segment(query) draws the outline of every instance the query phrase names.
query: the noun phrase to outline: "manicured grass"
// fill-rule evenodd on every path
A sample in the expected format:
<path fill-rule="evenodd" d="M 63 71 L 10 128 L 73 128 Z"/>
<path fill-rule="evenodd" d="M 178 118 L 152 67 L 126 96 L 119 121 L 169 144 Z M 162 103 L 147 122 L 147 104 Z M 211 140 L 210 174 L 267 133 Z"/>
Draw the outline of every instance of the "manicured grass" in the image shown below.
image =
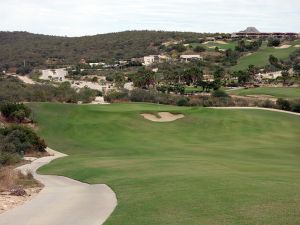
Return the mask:
<path fill-rule="evenodd" d="M 216 47 L 218 47 L 220 49 L 234 49 L 237 44 L 237 42 L 235 41 L 231 41 L 229 42 L 225 43 L 227 44 L 222 44 L 214 42 L 209 42 L 205 44 L 194 43 L 190 44 L 194 48 L 198 46 L 201 46 L 205 48 L 209 51 L 215 51 L 215 48 L 209 48 L 213 46 Z"/>
<path fill-rule="evenodd" d="M 258 67 L 261 67 L 266 65 L 269 64 L 269 56 L 272 55 L 280 59 L 287 59 L 291 53 L 295 51 L 300 48 L 296 48 L 293 46 L 300 44 L 300 40 L 289 43 L 291 47 L 283 49 L 276 49 L 273 47 L 267 47 L 267 42 L 263 43 L 262 47 L 256 52 L 252 53 L 254 54 L 244 56 L 239 59 L 237 65 L 234 66 L 230 69 L 233 71 L 243 70 L 247 69 L 249 65 L 254 65 Z"/>
<path fill-rule="evenodd" d="M 185 93 L 200 92 L 204 90 L 202 89 L 204 88 L 200 87 L 186 86 L 185 89 Z"/>
<path fill-rule="evenodd" d="M 118 206 L 105 225 L 209 225 L 214 224 L 223 225 L 228 224 L 243 225 L 272 224 L 276 225 L 289 224 L 300 224 L 300 141 L 300 118 L 294 115 L 258 110 L 220 110 L 200 108 L 180 108 L 172 106 L 162 106 L 147 104 L 121 104 L 94 106 L 37 103 L 31 105 L 39 125 L 39 132 L 51 147 L 71 156 L 57 160 L 43 168 L 40 172 L 67 176 L 87 183 L 106 183 L 117 193 Z M 159 112 L 159 111 L 182 112 L 186 117 L 173 123 L 155 123 L 141 118 L 140 112 Z"/>
<path fill-rule="evenodd" d="M 295 99 L 300 99 L 300 88 L 296 88 L 274 87 L 261 87 L 259 88 L 242 89 L 234 90 L 233 90 L 228 93 L 232 94 L 244 96 L 249 95 L 270 95 L 278 98 Z"/>

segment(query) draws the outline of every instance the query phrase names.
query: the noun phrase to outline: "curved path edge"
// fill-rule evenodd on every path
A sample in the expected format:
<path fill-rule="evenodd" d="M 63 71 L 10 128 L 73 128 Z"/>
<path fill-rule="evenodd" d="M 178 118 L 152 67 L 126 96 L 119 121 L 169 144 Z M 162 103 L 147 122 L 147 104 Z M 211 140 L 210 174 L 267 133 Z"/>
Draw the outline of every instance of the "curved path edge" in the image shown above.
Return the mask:
<path fill-rule="evenodd" d="M 48 148 L 47 149 L 51 156 L 40 158 L 30 163 L 17 168 L 19 170 L 23 173 L 27 173 L 29 171 L 33 174 L 34 178 L 41 182 L 45 186 L 39 194 L 31 200 L 15 208 L 5 212 L 0 215 L 0 224 L 11 225 L 84 225 L 100 225 L 105 222 L 117 206 L 117 200 L 116 195 L 111 188 L 104 184 L 99 184 L 91 185 L 74 180 L 66 177 L 47 175 L 39 175 L 36 171 L 41 167 L 56 159 L 67 156 L 67 155 Z"/>
<path fill-rule="evenodd" d="M 271 108 L 255 107 L 208 107 L 206 108 L 217 109 L 257 109 L 261 110 L 270 111 L 284 113 L 294 115 L 300 116 L 300 113 L 295 112 L 287 111 L 276 109 Z"/>

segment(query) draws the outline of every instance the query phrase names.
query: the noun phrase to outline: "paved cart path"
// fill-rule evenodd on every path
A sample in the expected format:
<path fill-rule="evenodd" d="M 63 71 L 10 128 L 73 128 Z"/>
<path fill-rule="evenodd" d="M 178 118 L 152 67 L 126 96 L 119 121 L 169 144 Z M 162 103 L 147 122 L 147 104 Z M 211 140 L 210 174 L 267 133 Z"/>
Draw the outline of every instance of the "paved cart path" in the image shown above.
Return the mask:
<path fill-rule="evenodd" d="M 295 115 L 300 116 L 300 113 L 295 112 L 287 111 L 276 109 L 270 108 L 254 107 L 209 107 L 207 108 L 218 109 L 233 109 L 231 110 L 240 109 L 256 109 L 270 111 L 283 113 Z"/>
<path fill-rule="evenodd" d="M 59 176 L 39 175 L 36 172 L 37 169 L 55 159 L 66 156 L 66 155 L 52 150 L 48 148 L 47 151 L 54 156 L 44 157 L 36 160 L 29 164 L 19 167 L 18 169 L 25 173 L 29 170 L 33 173 L 34 177 L 45 185 L 44 189 L 34 198 L 24 204 L 6 212 L 0 215 L 0 224 L 3 225 L 99 225 L 103 224 L 113 211 L 117 204 L 116 194 L 106 185 L 103 184 L 91 185 L 83 183 L 64 177 Z"/>

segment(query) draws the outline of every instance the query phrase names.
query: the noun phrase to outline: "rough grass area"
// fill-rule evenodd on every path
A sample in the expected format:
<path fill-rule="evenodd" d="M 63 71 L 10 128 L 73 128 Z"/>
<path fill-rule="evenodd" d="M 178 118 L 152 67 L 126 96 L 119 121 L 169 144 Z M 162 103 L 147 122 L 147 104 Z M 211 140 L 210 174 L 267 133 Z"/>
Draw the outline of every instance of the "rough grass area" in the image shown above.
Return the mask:
<path fill-rule="evenodd" d="M 230 225 L 255 225 L 259 224 L 290 225 L 300 224 L 300 199 L 299 195 L 300 185 L 300 116 L 260 110 L 220 110 L 200 108 L 183 108 L 171 106 L 144 104 L 79 105 L 35 103 L 31 105 L 40 127 L 39 132 L 46 140 L 50 147 L 71 155 L 68 157 L 57 160 L 41 169 L 41 173 L 63 175 L 88 183 L 106 183 L 117 193 L 118 206 L 105 225 L 200 225 Z M 154 123 L 141 117 L 140 112 L 156 113 L 162 111 L 185 114 L 183 119 L 170 123 Z"/>
<path fill-rule="evenodd" d="M 19 171 L 14 170 L 14 167 L 10 166 L 5 166 L 7 167 L 1 167 L 0 170 L 0 192 L 4 192 L 9 191 L 17 187 L 25 189 L 26 188 L 38 187 L 42 185 L 34 179 L 31 173 L 29 173 L 26 175 L 23 174 Z"/>
<path fill-rule="evenodd" d="M 266 65 L 269 64 L 269 56 L 272 55 L 280 59 L 287 59 L 291 53 L 295 51 L 300 48 L 293 47 L 296 45 L 300 45 L 300 40 L 296 41 L 294 41 L 286 44 L 291 45 L 289 48 L 277 49 L 273 47 L 268 47 L 266 42 L 264 42 L 261 48 L 256 52 L 250 55 L 246 55 L 240 58 L 238 61 L 237 65 L 234 66 L 230 69 L 233 71 L 243 70 L 248 68 L 249 65 L 254 65 L 258 67 L 261 67 Z"/>
<path fill-rule="evenodd" d="M 268 95 L 273 96 L 277 98 L 296 99 L 300 99 L 300 88 L 296 88 L 280 87 L 262 87 L 258 88 L 253 88 L 245 89 L 231 90 L 229 93 L 231 94 L 243 96 L 250 95 Z"/>

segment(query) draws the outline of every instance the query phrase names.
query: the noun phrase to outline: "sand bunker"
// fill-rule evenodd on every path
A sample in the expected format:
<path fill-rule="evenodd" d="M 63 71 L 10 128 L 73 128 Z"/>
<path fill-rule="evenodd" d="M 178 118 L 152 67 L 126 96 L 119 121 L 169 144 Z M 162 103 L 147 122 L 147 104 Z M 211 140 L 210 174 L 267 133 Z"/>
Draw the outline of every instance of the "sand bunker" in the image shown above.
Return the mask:
<path fill-rule="evenodd" d="M 275 47 L 275 49 L 285 49 L 291 47 L 291 45 L 283 45 L 279 47 Z"/>
<path fill-rule="evenodd" d="M 296 45 L 293 47 L 299 48 L 300 46 L 300 45 Z"/>
<path fill-rule="evenodd" d="M 155 116 L 157 115 L 151 114 L 141 114 L 145 119 L 155 122 L 171 122 L 179 119 L 184 118 L 184 115 L 180 114 L 174 114 L 167 112 L 160 112 L 158 113 L 159 117 Z"/>
<path fill-rule="evenodd" d="M 227 42 L 223 41 L 215 41 L 216 43 L 221 44 L 229 44 Z"/>

